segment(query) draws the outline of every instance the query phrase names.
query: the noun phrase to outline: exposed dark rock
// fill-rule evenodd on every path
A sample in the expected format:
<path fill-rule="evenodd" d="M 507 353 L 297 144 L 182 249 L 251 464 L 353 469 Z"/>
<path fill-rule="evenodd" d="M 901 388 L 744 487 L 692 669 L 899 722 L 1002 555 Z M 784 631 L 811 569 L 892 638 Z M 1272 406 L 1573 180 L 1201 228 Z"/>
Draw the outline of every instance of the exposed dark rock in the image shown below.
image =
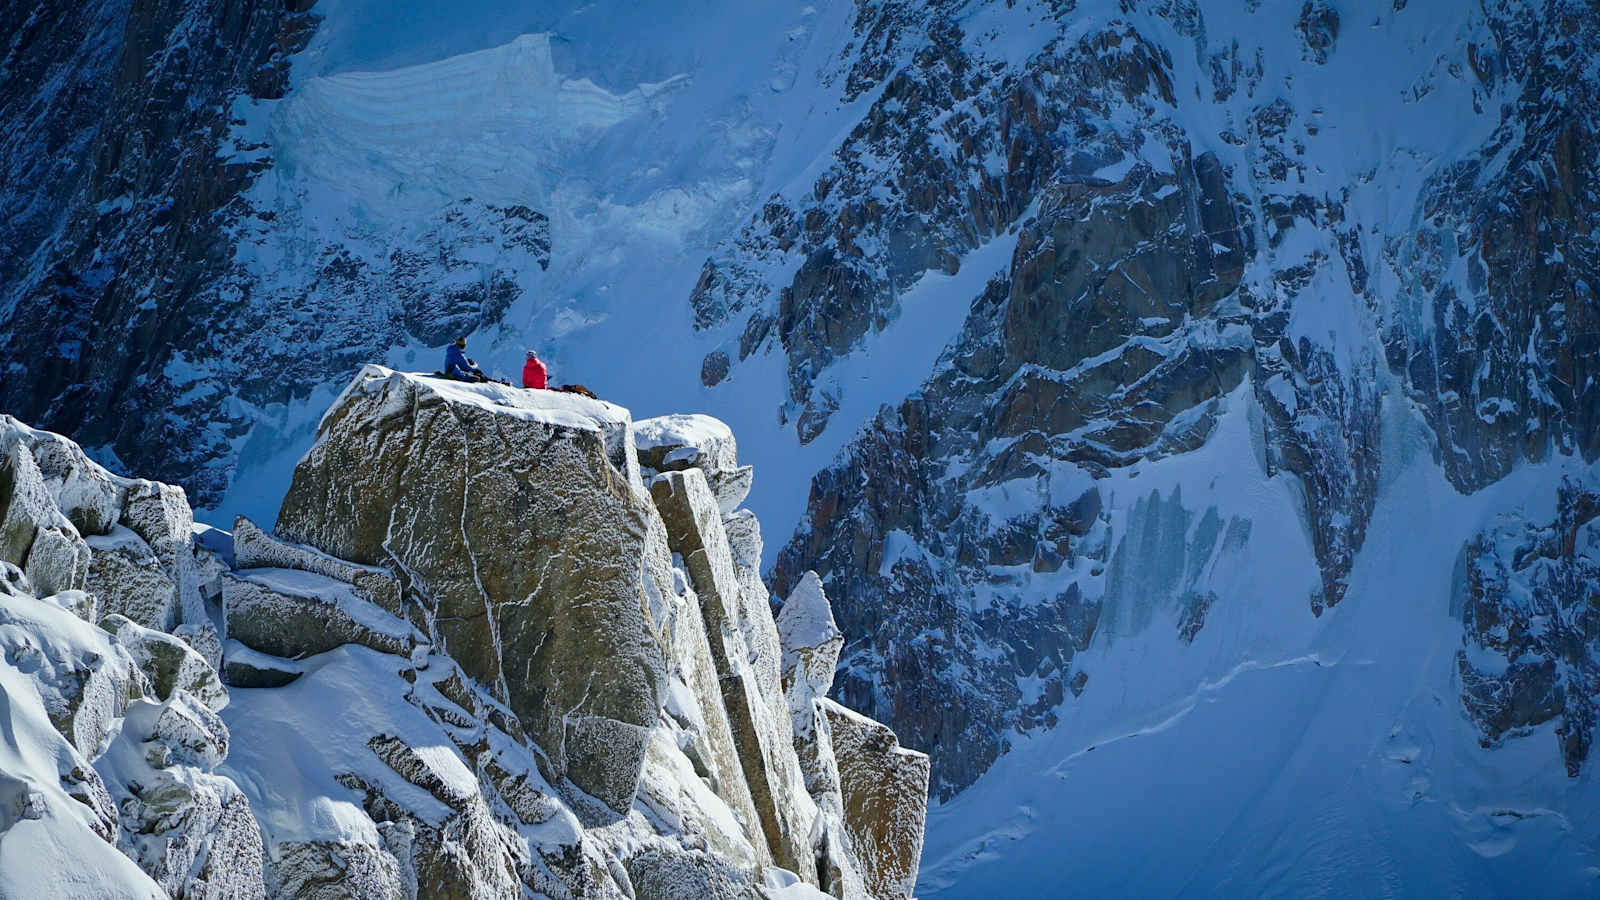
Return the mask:
<path fill-rule="evenodd" d="M 1459 561 L 1457 601 L 1465 632 L 1457 660 L 1463 703 L 1487 745 L 1529 732 L 1550 720 L 1560 720 L 1555 730 L 1567 775 L 1577 778 L 1592 746 L 1597 719 L 1596 696 L 1600 694 L 1600 509 L 1600 489 L 1568 477 L 1559 487 L 1555 520 L 1542 524 L 1515 515 L 1467 542 Z"/>
<path fill-rule="evenodd" d="M 29 191 L 0 191 L 0 361 L 25 364 L 30 377 L 0 382 L 0 406 L 46 428 L 69 430 L 86 445 L 114 447 L 118 457 L 139 469 L 188 483 L 204 497 L 223 486 L 222 472 L 204 472 L 204 460 L 226 452 L 203 433 L 166 413 L 180 393 L 165 367 L 204 345 L 208 330 L 227 320 L 229 309 L 202 295 L 230 262 L 228 235 L 215 216 L 230 207 L 261 164 L 236 162 L 222 148 L 235 98 L 280 96 L 287 85 L 287 58 L 309 39 L 315 18 L 277 0 L 253 0 L 224 7 L 185 2 L 139 5 L 99 2 L 9 8 L 0 15 L 0 52 L 9 76 L 1 88 L 0 183 L 31 186 Z"/>

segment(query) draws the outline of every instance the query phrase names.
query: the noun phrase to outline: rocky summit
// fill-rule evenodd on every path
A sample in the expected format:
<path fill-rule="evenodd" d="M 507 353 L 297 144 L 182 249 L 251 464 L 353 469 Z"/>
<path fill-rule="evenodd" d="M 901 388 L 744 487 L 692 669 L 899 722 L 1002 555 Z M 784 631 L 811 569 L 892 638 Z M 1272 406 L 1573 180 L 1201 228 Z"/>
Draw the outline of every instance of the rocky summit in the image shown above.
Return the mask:
<path fill-rule="evenodd" d="M 231 534 L 195 525 L 183 490 L 112 475 L 63 438 L 0 418 L 1 681 L 6 699 L 0 814 L 0 897 L 383 898 L 911 898 L 927 807 L 928 757 L 900 747 L 888 728 L 825 699 L 840 641 L 817 579 L 785 605 L 783 630 L 754 567 L 760 526 L 740 505 L 752 479 L 726 426 L 704 415 L 634 422 L 625 408 L 571 394 L 446 381 L 367 366 L 330 408 L 270 531 L 242 517 Z"/>

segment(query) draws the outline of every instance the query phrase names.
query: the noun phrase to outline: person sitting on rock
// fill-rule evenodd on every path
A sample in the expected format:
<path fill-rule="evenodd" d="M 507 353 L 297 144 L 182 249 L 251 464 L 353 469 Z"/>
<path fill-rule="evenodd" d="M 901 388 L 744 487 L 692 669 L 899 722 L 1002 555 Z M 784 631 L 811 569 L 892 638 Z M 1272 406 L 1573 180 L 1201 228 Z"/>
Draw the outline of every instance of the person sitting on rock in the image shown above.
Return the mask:
<path fill-rule="evenodd" d="M 465 337 L 460 337 L 451 345 L 447 347 L 444 374 L 448 377 L 459 381 L 476 382 L 485 382 L 489 380 L 485 373 L 475 363 L 465 355 L 466 343 Z"/>
<path fill-rule="evenodd" d="M 535 350 L 529 349 L 522 376 L 523 387 L 530 389 L 547 389 L 548 375 L 547 367 L 537 356 Z"/>

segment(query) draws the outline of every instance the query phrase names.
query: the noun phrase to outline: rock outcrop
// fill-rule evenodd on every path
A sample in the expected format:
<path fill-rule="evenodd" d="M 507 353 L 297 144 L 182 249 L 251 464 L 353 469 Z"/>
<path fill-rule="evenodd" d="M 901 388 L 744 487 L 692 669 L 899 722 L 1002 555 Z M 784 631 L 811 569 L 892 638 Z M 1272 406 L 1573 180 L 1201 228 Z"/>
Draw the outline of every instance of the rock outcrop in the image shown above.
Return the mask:
<path fill-rule="evenodd" d="M 702 416 L 645 424 L 648 468 L 641 470 L 629 413 L 611 405 L 551 392 L 468 386 L 368 367 L 328 413 L 316 448 L 301 462 L 274 535 L 241 518 L 233 535 L 195 527 L 182 491 L 108 474 L 59 437 L 1 419 L 3 560 L 0 564 L 0 676 L 9 741 L 0 746 L 0 893 L 14 894 L 15 847 L 73 847 L 73 863 L 129 896 L 510 898 L 531 894 L 583 898 L 759 897 L 806 882 L 844 900 L 899 896 L 904 846 L 884 844 L 878 801 L 852 806 L 853 791 L 880 791 L 881 773 L 843 781 L 820 705 L 840 639 L 815 578 L 785 616 L 784 644 L 758 576 L 759 526 L 739 505 L 752 480 L 725 425 Z M 57 552 L 56 540 L 72 547 L 76 568 L 27 563 Z M 63 864 L 43 855 L 25 867 L 31 880 Z M 879 864 L 860 854 L 867 840 L 894 857 Z"/>
<path fill-rule="evenodd" d="M 317 443 L 298 468 L 276 524 L 279 536 L 362 565 L 389 565 L 401 574 L 426 620 L 427 637 L 508 705 L 549 758 L 548 778 L 567 778 L 618 814 L 631 808 L 647 743 L 665 692 L 665 598 L 672 589 L 665 533 L 640 487 L 627 411 L 577 396 L 494 387 L 471 390 L 370 367 L 362 371 L 324 419 Z M 590 670 L 590 660 L 608 660 L 604 677 Z"/>
<path fill-rule="evenodd" d="M 838 769 L 840 790 L 844 805 L 844 822 L 864 869 L 863 873 L 869 891 L 877 898 L 911 898 L 914 890 L 923 841 L 930 768 L 927 755 L 901 747 L 890 728 L 825 699 L 818 702 L 825 715 Z"/>
<path fill-rule="evenodd" d="M 215 771 L 228 755 L 229 732 L 219 714 L 230 698 L 206 652 L 215 653 L 216 627 L 198 582 L 205 567 L 196 553 L 190 509 L 180 488 L 114 476 L 92 462 L 71 442 L 0 416 L 0 452 L 7 461 L 0 487 L 4 541 L 0 585 L 0 694 L 0 728 L 8 738 L 0 752 L 0 783 L 16 788 L 16 815 L 0 815 L 0 896 L 47 896 L 87 885 L 107 896 L 222 898 L 265 898 L 268 884 L 260 828 L 250 804 L 235 782 Z"/>
<path fill-rule="evenodd" d="M 225 619 L 222 676 L 235 695 L 222 716 L 233 742 L 218 771 L 238 778 L 259 820 L 272 883 L 284 896 L 507 897 L 524 893 L 596 898 L 757 897 L 774 885 L 803 881 L 841 898 L 875 898 L 868 874 L 900 870 L 862 858 L 857 833 L 881 840 L 865 806 L 852 814 L 836 773 L 809 782 L 802 756 L 833 760 L 826 723 L 797 736 L 783 660 L 802 653 L 810 698 L 821 693 L 830 644 L 796 650 L 783 644 L 756 567 L 759 527 L 739 505 L 752 480 L 725 425 L 702 416 L 641 423 L 639 440 L 626 410 L 571 395 L 455 383 L 368 366 L 331 408 L 286 497 L 274 535 L 240 519 L 219 593 Z M 160 658 L 163 683 L 180 684 L 196 657 Z M 788 616 L 832 621 L 820 589 Z M 133 637 L 147 637 L 134 622 L 107 620 Z M 194 740 L 185 759 L 214 762 Z M 346 811 L 329 818 L 316 812 L 331 802 Z M 173 686 L 169 705 L 194 695 Z M 733 488 L 718 498 L 711 480 Z"/>
<path fill-rule="evenodd" d="M 1600 693 L 1600 520 L 1600 487 L 1569 476 L 1558 488 L 1554 520 L 1529 522 L 1523 515 L 1505 516 L 1500 524 L 1477 535 L 1463 547 L 1458 563 L 1453 611 L 1464 623 L 1463 645 L 1456 658 L 1462 701 L 1486 746 L 1529 732 L 1554 719 L 1560 755 L 1568 775 L 1577 778 L 1590 752 L 1597 722 L 1596 696 Z"/>
<path fill-rule="evenodd" d="M 652 494 L 666 524 L 672 551 L 683 558 L 697 598 L 738 755 L 767 840 L 779 865 L 815 880 L 814 863 L 808 839 L 815 814 L 794 757 L 792 733 L 786 709 L 775 711 L 773 701 L 782 699 L 777 673 L 777 640 L 770 610 L 755 611 L 740 602 L 741 593 L 715 499 L 700 470 L 657 474 L 651 484 Z"/>

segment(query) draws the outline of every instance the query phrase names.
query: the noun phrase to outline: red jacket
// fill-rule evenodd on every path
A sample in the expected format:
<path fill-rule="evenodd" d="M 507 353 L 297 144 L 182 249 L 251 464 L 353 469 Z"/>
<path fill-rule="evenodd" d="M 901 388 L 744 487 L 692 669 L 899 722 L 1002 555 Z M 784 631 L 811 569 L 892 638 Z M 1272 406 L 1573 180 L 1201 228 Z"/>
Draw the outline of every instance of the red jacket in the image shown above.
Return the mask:
<path fill-rule="evenodd" d="M 522 379 L 524 388 L 546 389 L 547 384 L 547 368 L 539 359 L 530 357 L 525 364 Z"/>

